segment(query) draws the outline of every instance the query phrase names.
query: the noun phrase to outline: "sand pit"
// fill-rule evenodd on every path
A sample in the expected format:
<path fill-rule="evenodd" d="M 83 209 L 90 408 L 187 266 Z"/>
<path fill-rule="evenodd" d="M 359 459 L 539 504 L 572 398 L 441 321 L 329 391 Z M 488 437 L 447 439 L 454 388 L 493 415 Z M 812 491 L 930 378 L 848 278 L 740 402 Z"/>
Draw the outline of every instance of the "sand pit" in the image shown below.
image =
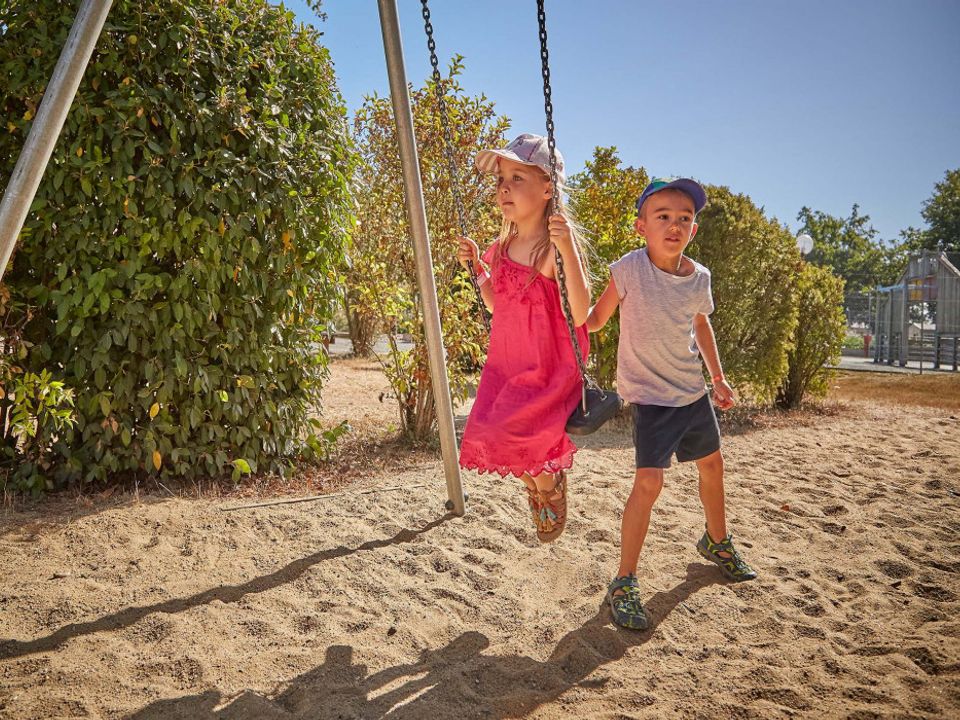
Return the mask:
<path fill-rule="evenodd" d="M 386 461 L 341 459 L 341 469 L 354 464 L 355 481 L 340 490 L 402 485 L 408 489 L 228 513 L 220 508 L 249 501 L 241 497 L 173 498 L 162 492 L 57 498 L 0 514 L 0 718 L 274 719 L 393 718 L 940 718 L 960 716 L 960 421 L 956 410 L 853 402 L 785 416 L 765 416 L 726 435 L 730 527 L 760 576 L 755 582 L 731 586 L 693 550 L 703 526 L 692 465 L 670 469 L 641 561 L 641 578 L 655 626 L 642 634 L 614 627 L 602 599 L 617 562 L 620 509 L 630 488 L 632 451 L 627 427 L 612 427 L 584 440 L 572 477 L 572 516 L 566 535 L 552 546 L 538 546 L 516 481 L 464 475 L 471 496 L 465 518 L 446 516 L 440 459 L 423 452 Z M 394 408 L 377 400 L 384 381 L 370 363 L 337 361 L 325 414 L 332 421 L 352 413 L 358 431 L 387 438 Z"/>

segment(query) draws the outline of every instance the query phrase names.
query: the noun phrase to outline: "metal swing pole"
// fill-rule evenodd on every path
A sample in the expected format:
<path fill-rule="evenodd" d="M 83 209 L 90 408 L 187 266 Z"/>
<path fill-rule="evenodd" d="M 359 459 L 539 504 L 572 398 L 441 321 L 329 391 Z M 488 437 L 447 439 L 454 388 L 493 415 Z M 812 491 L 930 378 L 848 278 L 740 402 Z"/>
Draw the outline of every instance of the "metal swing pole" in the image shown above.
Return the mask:
<path fill-rule="evenodd" d="M 49 160 L 57 141 L 83 75 L 112 4 L 112 0 L 83 0 L 46 90 L 34 121 L 0 203 L 0 280 L 5 271 Z"/>
<path fill-rule="evenodd" d="M 406 77 L 396 0 L 378 0 L 379 11 L 392 101 L 398 137 L 407 209 L 412 233 L 419 291 L 421 296 L 431 378 L 449 501 L 446 507 L 461 517 L 465 512 L 464 500 L 457 456 L 458 452 L 445 358 L 431 251 L 430 246 L 408 88 Z"/>

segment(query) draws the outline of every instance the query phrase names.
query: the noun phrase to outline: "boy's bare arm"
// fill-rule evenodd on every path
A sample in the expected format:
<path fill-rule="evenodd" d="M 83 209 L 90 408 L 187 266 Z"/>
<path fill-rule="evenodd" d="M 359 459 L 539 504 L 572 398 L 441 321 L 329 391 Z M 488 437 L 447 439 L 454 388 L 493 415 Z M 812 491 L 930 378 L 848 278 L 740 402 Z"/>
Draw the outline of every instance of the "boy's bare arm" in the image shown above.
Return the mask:
<path fill-rule="evenodd" d="M 619 296 L 612 276 L 606 288 L 595 305 L 590 309 L 586 323 L 589 332 L 595 332 L 603 327 L 617 308 L 619 304 Z"/>
<path fill-rule="evenodd" d="M 701 313 L 696 315 L 694 321 L 695 338 L 702 358 L 711 376 L 714 389 L 714 400 L 717 406 L 722 409 L 728 409 L 735 404 L 735 396 L 732 389 L 725 379 L 719 357 L 714 331 L 707 315 Z"/>

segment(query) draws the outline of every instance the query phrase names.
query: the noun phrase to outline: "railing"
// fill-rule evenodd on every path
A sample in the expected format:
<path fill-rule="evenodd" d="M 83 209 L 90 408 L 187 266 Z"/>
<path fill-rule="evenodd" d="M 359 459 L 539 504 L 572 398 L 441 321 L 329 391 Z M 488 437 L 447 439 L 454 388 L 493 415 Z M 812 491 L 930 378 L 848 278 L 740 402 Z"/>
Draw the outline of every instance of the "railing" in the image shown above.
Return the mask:
<path fill-rule="evenodd" d="M 951 366 L 953 371 L 958 371 L 958 359 L 960 359 L 960 335 L 940 335 L 938 334 L 935 339 L 934 346 L 934 355 L 933 368 L 939 368 L 945 365 Z"/>

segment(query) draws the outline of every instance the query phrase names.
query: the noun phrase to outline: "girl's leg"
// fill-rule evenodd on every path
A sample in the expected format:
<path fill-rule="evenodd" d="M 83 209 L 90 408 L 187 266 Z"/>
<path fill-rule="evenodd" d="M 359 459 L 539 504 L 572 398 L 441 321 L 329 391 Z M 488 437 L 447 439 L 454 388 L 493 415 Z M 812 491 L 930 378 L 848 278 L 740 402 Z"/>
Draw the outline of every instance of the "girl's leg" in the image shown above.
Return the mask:
<path fill-rule="evenodd" d="M 621 563 L 616 577 L 622 577 L 636 573 L 639 555 L 648 530 L 652 508 L 663 486 L 663 468 L 638 468 L 636 472 L 633 488 L 624 510 L 621 528 Z"/>
<path fill-rule="evenodd" d="M 534 488 L 529 494 L 529 500 L 534 522 L 537 528 L 538 539 L 542 542 L 549 542 L 556 539 L 563 531 L 565 526 L 567 513 L 567 504 L 566 485 L 561 483 L 564 477 L 563 473 L 542 473 L 531 478 Z"/>
<path fill-rule="evenodd" d="M 727 535 L 727 530 L 725 518 L 725 504 L 723 478 L 724 472 L 724 462 L 721 450 L 717 451 L 696 461 L 699 474 L 699 492 L 705 515 L 706 523 L 706 528 L 710 538 L 716 542 L 722 541 Z M 730 555 L 725 552 L 724 556 Z"/>
<path fill-rule="evenodd" d="M 529 474 L 525 473 L 521 476 L 522 482 L 526 485 L 529 490 L 537 491 L 538 487 L 533 478 Z"/>
<path fill-rule="evenodd" d="M 542 473 L 532 478 L 532 480 L 536 489 L 549 494 L 555 487 L 557 481 L 555 473 Z"/>

